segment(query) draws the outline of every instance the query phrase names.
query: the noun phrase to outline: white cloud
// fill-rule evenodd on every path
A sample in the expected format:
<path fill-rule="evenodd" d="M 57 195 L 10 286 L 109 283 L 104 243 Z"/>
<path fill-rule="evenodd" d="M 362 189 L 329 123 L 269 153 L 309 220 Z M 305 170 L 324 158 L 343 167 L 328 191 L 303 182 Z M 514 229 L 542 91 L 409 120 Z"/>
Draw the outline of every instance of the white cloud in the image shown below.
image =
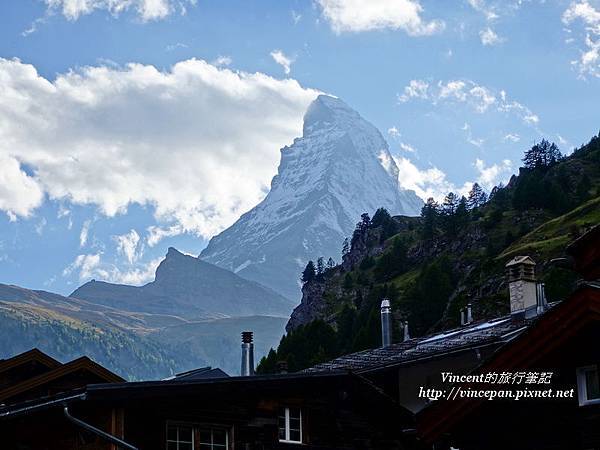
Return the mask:
<path fill-rule="evenodd" d="M 536 126 L 540 120 L 528 107 L 514 100 L 509 100 L 504 89 L 498 92 L 465 79 L 461 80 L 438 81 L 437 86 L 423 80 L 412 80 L 404 89 L 404 93 L 398 97 L 400 102 L 407 102 L 414 99 L 429 100 L 435 105 L 444 102 L 454 102 L 465 103 L 479 113 L 484 113 L 492 109 L 497 111 L 516 115 L 525 125 Z"/>
<path fill-rule="evenodd" d="M 6 213 L 11 221 L 16 220 L 17 216 L 29 217 L 34 209 L 41 205 L 44 197 L 43 190 L 39 183 L 22 169 L 20 161 L 16 157 L 10 153 L 8 148 L 0 152 L 0 209 Z M 2 134 L 3 126 L 0 126 L 0 137 Z M 2 113 L 2 107 L 0 103 L 0 116 Z M 10 147 L 10 141 L 5 144 Z"/>
<path fill-rule="evenodd" d="M 407 143 L 401 141 L 400 146 L 402 149 L 403 150 L 409 153 L 416 153 L 416 149 L 411 145 Z"/>
<path fill-rule="evenodd" d="M 431 198 L 441 201 L 447 193 L 452 192 L 462 194 L 468 192 L 470 184 L 466 183 L 463 187 L 459 188 L 449 181 L 443 171 L 436 167 L 431 167 L 422 171 L 407 158 L 394 156 L 394 159 L 399 170 L 399 182 L 402 188 L 414 190 L 418 196 L 424 200 Z"/>
<path fill-rule="evenodd" d="M 182 226 L 178 225 L 173 225 L 167 228 L 163 228 L 156 226 L 151 226 L 147 228 L 148 234 L 146 240 L 149 247 L 152 247 L 159 243 L 163 238 L 177 236 L 184 233 L 185 231 Z"/>
<path fill-rule="evenodd" d="M 290 74 L 292 64 L 295 60 L 295 58 L 289 57 L 284 54 L 281 50 L 273 50 L 270 54 L 274 61 L 278 64 L 283 68 L 286 75 Z"/>
<path fill-rule="evenodd" d="M 494 30 L 488 27 L 483 30 L 481 30 L 479 34 L 482 44 L 486 46 L 491 46 L 499 44 L 505 41 L 505 39 L 499 36 Z"/>
<path fill-rule="evenodd" d="M 141 266 L 126 270 L 120 270 L 114 267 L 108 272 L 109 276 L 108 280 L 114 283 L 118 283 L 137 286 L 142 285 L 154 280 L 156 270 L 163 258 L 156 258 Z"/>
<path fill-rule="evenodd" d="M 233 61 L 231 57 L 227 56 L 218 56 L 211 64 L 218 67 L 228 66 L 232 64 Z"/>
<path fill-rule="evenodd" d="M 167 45 L 165 49 L 167 52 L 171 52 L 176 50 L 179 49 L 188 48 L 188 45 L 184 43 L 178 42 L 176 43 Z"/>
<path fill-rule="evenodd" d="M 488 167 L 482 159 L 476 159 L 474 166 L 479 173 L 477 180 L 478 184 L 488 191 L 500 183 L 505 183 L 513 172 L 512 163 L 510 160 L 506 159 L 501 162 L 501 164 L 494 164 Z"/>
<path fill-rule="evenodd" d="M 483 0 L 468 0 L 469 5 L 474 9 L 484 15 L 487 21 L 492 21 L 497 20 L 499 16 L 494 6 L 485 4 L 487 3 Z"/>
<path fill-rule="evenodd" d="M 194 59 L 180 62 L 167 71 L 161 72 L 152 66 L 132 64 L 119 68 L 87 67 L 59 75 L 53 82 L 41 77 L 33 66 L 14 60 L 0 59 L 0 125 L 0 208 L 11 216 L 27 216 L 42 203 L 44 192 L 61 203 L 96 205 L 106 217 L 125 212 L 130 204 L 151 205 L 157 220 L 180 225 L 186 231 L 209 237 L 228 226 L 263 198 L 279 162 L 279 149 L 301 134 L 303 113 L 319 92 L 303 88 L 293 79 L 279 80 L 260 73 L 249 74 L 216 67 L 204 61 Z M 23 164 L 32 169 L 26 172 L 21 168 Z"/>
<path fill-rule="evenodd" d="M 566 25 L 570 25 L 576 22 L 582 23 L 585 36 L 584 39 L 584 48 L 580 50 L 580 55 L 579 59 L 572 61 L 572 65 L 577 69 L 581 77 L 590 76 L 600 77 L 600 6 L 598 9 L 587 0 L 572 2 L 568 8 L 563 14 L 562 20 Z"/>
<path fill-rule="evenodd" d="M 292 10 L 291 13 L 293 23 L 296 25 L 299 23 L 302 18 L 302 14 L 299 13 L 294 10 Z"/>
<path fill-rule="evenodd" d="M 47 224 L 47 222 L 46 218 L 42 218 L 35 227 L 35 230 L 37 234 L 41 236 L 43 233 L 43 231 Z"/>
<path fill-rule="evenodd" d="M 505 135 L 503 139 L 506 141 L 510 141 L 515 143 L 520 141 L 520 139 L 521 139 L 519 135 L 515 133 L 509 133 Z"/>
<path fill-rule="evenodd" d="M 443 30 L 445 26 L 443 21 L 439 20 L 425 21 L 421 16 L 423 8 L 417 0 L 316 0 L 321 7 L 323 14 L 330 24 L 335 33 L 350 32 L 359 32 L 386 29 L 400 29 L 412 36 L 423 36 L 435 34 Z"/>
<path fill-rule="evenodd" d="M 485 142 L 486 141 L 482 138 L 475 138 L 473 135 L 472 130 L 470 124 L 469 124 L 465 122 L 461 129 L 465 131 L 466 137 L 467 142 L 477 147 L 481 148 Z"/>
<path fill-rule="evenodd" d="M 394 126 L 393 126 L 389 128 L 388 128 L 387 132 L 392 138 L 396 138 L 400 136 L 401 134 L 399 130 Z"/>
<path fill-rule="evenodd" d="M 94 254 L 84 254 L 78 255 L 74 261 L 67 267 L 62 272 L 64 278 L 76 273 L 80 282 L 88 281 L 91 279 L 96 279 L 109 282 L 132 285 L 141 285 L 153 280 L 157 268 L 163 258 L 157 258 L 148 262 L 126 270 L 122 270 L 114 265 L 103 263 L 101 260 L 101 252 Z"/>
<path fill-rule="evenodd" d="M 115 16 L 117 16 L 125 11 L 134 10 L 140 19 L 145 22 L 163 19 L 179 9 L 180 14 L 185 14 L 187 5 L 195 5 L 197 0 L 44 0 L 50 12 L 58 10 L 69 20 L 77 20 L 82 16 L 90 14 L 98 10 L 104 10 Z"/>
<path fill-rule="evenodd" d="M 131 228 L 130 232 L 123 235 L 119 235 L 113 236 L 113 240 L 117 243 L 117 250 L 118 254 L 124 256 L 130 264 L 134 263 L 142 256 L 143 250 L 143 245 L 138 253 L 138 245 L 140 242 L 140 237 L 136 230 L 132 229 Z"/>
<path fill-rule="evenodd" d="M 91 220 L 86 220 L 83 224 L 80 234 L 79 241 L 80 239 L 80 248 L 83 248 L 86 244 L 88 240 L 89 231 L 91 223 Z"/>
<path fill-rule="evenodd" d="M 91 278 L 98 269 L 100 262 L 100 253 L 95 254 L 88 254 L 86 255 L 82 254 L 77 256 L 74 262 L 67 267 L 63 271 L 63 276 L 68 276 L 75 272 L 75 271 L 79 270 L 79 278 L 84 279 Z"/>
<path fill-rule="evenodd" d="M 428 95 L 429 83 L 423 80 L 411 80 L 407 86 L 405 86 L 403 94 L 398 95 L 399 102 L 403 103 L 407 102 L 412 99 L 416 98 L 421 99 L 427 99 Z"/>
<path fill-rule="evenodd" d="M 466 181 L 461 185 L 456 185 L 447 179 L 446 173 L 434 166 L 424 170 L 420 169 L 407 158 L 394 156 L 394 158 L 399 170 L 399 179 L 400 185 L 404 188 L 414 190 L 418 196 L 425 200 L 432 198 L 439 202 L 450 192 L 466 196 L 472 187 L 473 181 Z M 476 180 L 485 190 L 490 190 L 496 185 L 507 180 L 512 173 L 512 164 L 510 160 L 504 160 L 499 164 L 495 164 L 488 166 L 482 159 L 476 159 L 473 166 L 477 172 Z"/>

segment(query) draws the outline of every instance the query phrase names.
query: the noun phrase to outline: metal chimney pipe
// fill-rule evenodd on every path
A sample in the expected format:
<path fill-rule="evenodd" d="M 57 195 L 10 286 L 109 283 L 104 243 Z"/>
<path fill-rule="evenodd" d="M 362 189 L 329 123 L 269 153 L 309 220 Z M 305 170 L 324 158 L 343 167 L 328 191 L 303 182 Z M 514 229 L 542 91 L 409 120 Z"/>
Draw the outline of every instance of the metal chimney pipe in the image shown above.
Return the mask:
<path fill-rule="evenodd" d="M 537 286 L 537 313 L 538 315 L 543 313 L 547 308 L 547 302 L 545 294 L 545 284 L 543 283 L 538 283 Z"/>
<path fill-rule="evenodd" d="M 472 311 L 472 306 L 470 303 L 468 304 L 467 305 L 466 320 L 466 324 L 469 324 L 473 322 Z"/>
<path fill-rule="evenodd" d="M 403 341 L 406 341 L 410 339 L 409 328 L 409 326 L 408 321 L 405 321 L 404 324 L 404 334 Z"/>
<path fill-rule="evenodd" d="M 392 336 L 391 319 L 391 310 L 390 301 L 387 299 L 383 299 L 381 303 L 381 323 L 382 343 L 382 347 L 387 347 L 391 345 Z"/>
<path fill-rule="evenodd" d="M 465 310 L 466 309 L 462 308 L 460 310 L 460 325 L 463 326 L 466 324 L 466 319 Z"/>
<path fill-rule="evenodd" d="M 253 336 L 253 332 L 249 331 L 241 332 L 242 338 L 242 342 L 241 346 L 242 350 L 241 371 L 241 376 L 250 376 L 254 375 L 254 353 Z"/>

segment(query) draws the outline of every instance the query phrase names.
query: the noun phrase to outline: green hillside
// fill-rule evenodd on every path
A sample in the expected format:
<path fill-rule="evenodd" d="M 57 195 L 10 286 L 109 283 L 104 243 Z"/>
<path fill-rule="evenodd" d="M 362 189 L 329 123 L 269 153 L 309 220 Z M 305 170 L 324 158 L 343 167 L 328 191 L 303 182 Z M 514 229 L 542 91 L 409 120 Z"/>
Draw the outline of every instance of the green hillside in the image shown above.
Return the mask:
<path fill-rule="evenodd" d="M 385 296 L 392 301 L 394 316 L 394 339 L 401 340 L 401 324 L 408 320 L 411 337 L 459 325 L 459 310 L 471 302 L 476 319 L 495 317 L 508 312 L 508 294 L 504 281 L 504 264 L 516 254 L 529 254 L 538 264 L 538 274 L 546 284 L 549 301 L 559 301 L 571 291 L 578 276 L 570 270 L 550 261 L 564 255 L 565 247 L 589 227 L 600 223 L 600 135 L 564 158 L 553 143 L 542 141 L 525 152 L 524 165 L 507 185 L 494 188 L 488 197 L 476 184 L 467 198 L 449 193 L 441 205 L 430 199 L 423 208 L 420 218 L 392 217 L 385 210 L 379 209 L 372 218 L 364 214 L 343 254 L 343 264 L 329 268 L 316 264 L 321 270 L 306 269 L 304 273 L 303 302 L 290 321 L 292 329 L 259 365 L 259 372 L 273 372 L 278 361 L 287 361 L 290 370 L 298 370 L 345 353 L 377 346 L 380 342 L 379 304 Z"/>

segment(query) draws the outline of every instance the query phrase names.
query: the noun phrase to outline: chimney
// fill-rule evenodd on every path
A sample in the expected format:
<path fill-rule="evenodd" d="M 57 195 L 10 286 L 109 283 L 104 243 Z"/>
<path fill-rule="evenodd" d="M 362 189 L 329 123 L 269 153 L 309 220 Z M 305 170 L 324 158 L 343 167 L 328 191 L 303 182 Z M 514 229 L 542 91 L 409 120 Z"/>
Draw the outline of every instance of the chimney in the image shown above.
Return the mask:
<path fill-rule="evenodd" d="M 547 308 L 547 302 L 545 292 L 545 284 L 543 283 L 538 283 L 537 286 L 537 313 L 538 315 L 544 312 Z"/>
<path fill-rule="evenodd" d="M 466 324 L 469 324 L 473 322 L 472 311 L 472 307 L 471 303 L 469 303 L 467 304 L 466 313 Z"/>
<path fill-rule="evenodd" d="M 466 324 L 466 313 L 464 308 L 461 308 L 460 311 L 460 325 L 463 326 Z"/>
<path fill-rule="evenodd" d="M 528 318 L 537 315 L 538 299 L 538 289 L 535 272 L 536 263 L 528 256 L 517 256 L 506 264 L 507 281 L 509 286 L 510 304 L 511 315 L 516 318 Z"/>
<path fill-rule="evenodd" d="M 408 321 L 405 321 L 404 324 L 404 334 L 403 341 L 406 341 L 410 339 L 409 328 Z"/>
<path fill-rule="evenodd" d="M 391 345 L 392 336 L 391 319 L 391 310 L 390 301 L 387 299 L 383 299 L 381 303 L 381 325 L 382 343 L 382 347 L 387 347 Z"/>
<path fill-rule="evenodd" d="M 242 342 L 241 346 L 242 350 L 241 371 L 241 376 L 250 376 L 254 375 L 254 353 L 253 336 L 253 332 L 249 331 L 243 331 L 242 334 Z"/>

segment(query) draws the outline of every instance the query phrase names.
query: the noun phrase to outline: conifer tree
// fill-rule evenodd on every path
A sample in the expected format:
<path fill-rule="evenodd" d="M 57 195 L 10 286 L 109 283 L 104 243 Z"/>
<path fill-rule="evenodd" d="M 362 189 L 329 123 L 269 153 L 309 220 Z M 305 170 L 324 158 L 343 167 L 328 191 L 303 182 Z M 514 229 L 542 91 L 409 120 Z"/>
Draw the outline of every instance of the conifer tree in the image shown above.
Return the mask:
<path fill-rule="evenodd" d="M 472 210 L 472 209 L 477 208 L 483 205 L 487 200 L 486 194 L 481 186 L 476 182 L 474 182 L 468 195 L 467 204 L 468 208 Z"/>
<path fill-rule="evenodd" d="M 311 259 L 307 264 L 303 272 L 302 273 L 301 282 L 306 283 L 311 281 L 315 278 L 316 274 L 316 271 L 314 263 Z"/>

